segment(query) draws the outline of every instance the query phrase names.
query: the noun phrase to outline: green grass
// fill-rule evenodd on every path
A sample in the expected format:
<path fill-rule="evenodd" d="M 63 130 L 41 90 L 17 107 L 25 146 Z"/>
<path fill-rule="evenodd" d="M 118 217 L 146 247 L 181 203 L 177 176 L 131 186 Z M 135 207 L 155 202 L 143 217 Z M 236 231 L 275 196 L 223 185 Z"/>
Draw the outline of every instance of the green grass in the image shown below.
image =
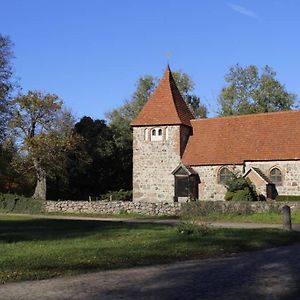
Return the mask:
<path fill-rule="evenodd" d="M 1 282 L 46 278 L 94 271 L 170 262 L 188 259 L 210 257 L 286 244 L 300 241 L 300 234 L 296 232 L 289 232 L 273 229 L 244 230 L 240 229 L 212 229 L 204 236 L 196 234 L 187 235 L 178 233 L 175 227 L 151 224 L 128 224 L 121 222 L 70 220 L 40 219 L 28 217 L 10 216 L 0 216 L 0 278 Z"/>
<path fill-rule="evenodd" d="M 224 214 L 216 213 L 210 213 L 204 216 L 194 216 L 191 218 L 211 222 L 229 222 L 236 223 L 234 222 L 249 223 L 257 223 L 278 224 L 282 224 L 282 214 L 277 212 L 270 212 L 268 213 L 262 213 L 244 214 L 240 214 L 228 213 Z M 291 218 L 292 216 L 292 223 L 296 224 L 300 224 L 300 211 L 292 211 Z M 189 219 L 189 217 L 185 217 L 184 219 Z"/>

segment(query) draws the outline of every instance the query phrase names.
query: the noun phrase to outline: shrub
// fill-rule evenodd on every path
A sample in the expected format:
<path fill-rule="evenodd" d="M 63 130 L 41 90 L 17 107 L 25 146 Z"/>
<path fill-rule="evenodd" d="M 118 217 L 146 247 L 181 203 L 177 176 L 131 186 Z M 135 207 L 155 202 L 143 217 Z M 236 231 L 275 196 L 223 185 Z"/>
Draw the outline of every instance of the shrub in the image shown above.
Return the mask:
<path fill-rule="evenodd" d="M 180 214 L 181 218 L 187 218 L 203 216 L 207 216 L 211 214 L 212 213 L 216 213 L 222 212 L 223 208 L 223 204 L 218 201 L 198 201 L 194 202 L 191 202 L 185 203 L 181 205 Z"/>
<path fill-rule="evenodd" d="M 246 214 L 250 214 L 256 211 L 251 207 L 251 203 L 246 201 L 242 201 L 236 205 L 227 203 L 223 201 L 199 201 L 195 202 L 186 203 L 182 204 L 180 211 L 180 217 L 184 219 L 197 218 L 214 215 L 222 214 L 227 213 Z"/>
<path fill-rule="evenodd" d="M 6 213 L 10 212 L 17 213 L 38 213 L 42 212 L 43 208 L 43 201 L 41 200 L 10 194 L 4 194 L 0 193 L 0 211 Z"/>
<path fill-rule="evenodd" d="M 228 201 L 256 201 L 258 200 L 258 196 L 255 190 L 255 187 L 249 179 L 242 176 L 233 174 L 233 175 L 232 179 L 227 182 L 226 183 L 225 188 L 226 186 L 227 191 L 224 198 Z"/>
<path fill-rule="evenodd" d="M 118 191 L 110 191 L 105 194 L 104 194 L 100 196 L 100 200 L 109 200 L 111 199 L 113 201 L 132 201 L 132 191 L 126 191 L 122 189 Z"/>
<path fill-rule="evenodd" d="M 278 195 L 275 200 L 278 201 L 300 201 L 300 195 Z"/>
<path fill-rule="evenodd" d="M 208 223 L 202 222 L 191 221 L 187 222 L 183 222 L 179 224 L 176 228 L 177 232 L 181 234 L 192 235 L 197 235 L 204 236 L 208 234 L 211 230 L 211 228 Z"/>

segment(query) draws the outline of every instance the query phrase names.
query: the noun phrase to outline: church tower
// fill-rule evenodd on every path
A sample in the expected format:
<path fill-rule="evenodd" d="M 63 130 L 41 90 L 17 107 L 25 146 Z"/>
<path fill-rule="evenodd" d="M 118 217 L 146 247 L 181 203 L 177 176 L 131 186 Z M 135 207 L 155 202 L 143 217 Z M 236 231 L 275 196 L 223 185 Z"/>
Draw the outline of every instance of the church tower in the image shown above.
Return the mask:
<path fill-rule="evenodd" d="M 131 125 L 133 129 L 133 201 L 156 202 L 168 202 L 170 203 L 174 201 L 174 176 L 172 173 L 176 167 L 180 164 L 185 147 L 192 130 L 191 124 L 190 120 L 195 118 L 180 94 L 169 67 L 168 66 L 158 86 L 145 105 L 137 117 L 132 121 Z"/>

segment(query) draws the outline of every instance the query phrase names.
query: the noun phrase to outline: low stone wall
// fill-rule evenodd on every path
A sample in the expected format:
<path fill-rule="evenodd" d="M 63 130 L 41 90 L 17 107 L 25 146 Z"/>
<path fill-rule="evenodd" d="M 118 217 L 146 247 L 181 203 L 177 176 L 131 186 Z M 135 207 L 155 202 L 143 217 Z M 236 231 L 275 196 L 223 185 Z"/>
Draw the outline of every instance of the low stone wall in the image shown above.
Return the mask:
<path fill-rule="evenodd" d="M 181 205 L 181 212 L 185 215 L 206 215 L 210 213 L 238 213 L 242 214 L 255 213 L 265 213 L 275 211 L 280 211 L 284 205 L 288 205 L 292 211 L 300 211 L 300 202 L 279 202 L 274 201 L 270 202 L 264 202 L 238 201 L 201 201 L 197 202 L 193 202 Z"/>
<path fill-rule="evenodd" d="M 181 204 L 177 203 L 161 203 L 133 202 L 111 201 L 110 202 L 100 201 L 45 201 L 45 211 L 50 212 L 80 213 L 90 213 L 109 214 L 132 213 L 145 214 L 143 215 L 170 216 L 179 214 Z"/>
<path fill-rule="evenodd" d="M 293 210 L 300 211 L 300 202 L 240 202 L 216 201 L 206 201 L 194 202 L 187 206 L 185 204 L 177 203 L 166 203 L 130 202 L 112 201 L 108 202 L 102 201 L 46 201 L 44 207 L 46 212 L 84 213 L 114 214 L 127 213 L 135 213 L 147 215 L 162 216 L 173 216 L 179 214 L 183 205 L 183 211 L 187 212 L 191 209 L 198 209 L 201 214 L 202 210 L 205 213 L 209 212 L 226 213 L 251 213 L 258 212 L 256 213 L 267 212 L 282 208 L 282 206 L 287 205 Z M 199 207 L 195 208 L 194 205 Z"/>

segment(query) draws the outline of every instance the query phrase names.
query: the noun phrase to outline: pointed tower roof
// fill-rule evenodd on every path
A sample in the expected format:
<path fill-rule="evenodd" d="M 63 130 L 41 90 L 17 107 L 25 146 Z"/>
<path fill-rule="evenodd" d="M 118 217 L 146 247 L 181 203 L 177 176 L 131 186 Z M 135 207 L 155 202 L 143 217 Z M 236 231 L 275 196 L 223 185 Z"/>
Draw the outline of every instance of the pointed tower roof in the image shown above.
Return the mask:
<path fill-rule="evenodd" d="M 158 86 L 149 99 L 141 111 L 135 119 L 131 122 L 131 126 L 156 125 L 182 125 L 191 126 L 190 120 L 195 118 L 185 102 L 182 97 L 177 87 L 171 71 L 168 65 L 167 68 L 162 79 L 160 81 Z"/>

